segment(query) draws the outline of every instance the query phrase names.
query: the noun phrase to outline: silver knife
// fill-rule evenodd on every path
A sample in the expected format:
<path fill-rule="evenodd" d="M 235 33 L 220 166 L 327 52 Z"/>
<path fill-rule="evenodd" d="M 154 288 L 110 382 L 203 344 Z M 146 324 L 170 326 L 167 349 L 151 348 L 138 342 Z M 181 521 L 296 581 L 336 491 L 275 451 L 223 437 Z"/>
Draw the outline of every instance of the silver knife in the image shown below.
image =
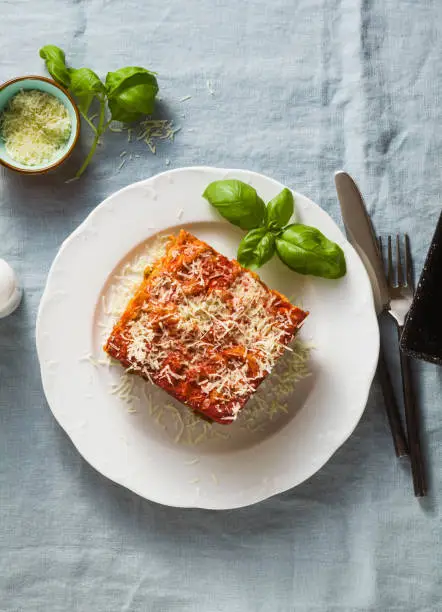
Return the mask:
<path fill-rule="evenodd" d="M 373 293 L 376 311 L 378 316 L 389 307 L 390 300 L 388 286 L 373 227 L 360 192 L 356 184 L 350 175 L 343 171 L 337 171 L 335 175 L 335 182 L 345 228 L 348 239 L 362 260 L 369 276 Z M 378 372 L 380 378 L 386 410 L 396 454 L 399 458 L 408 454 L 408 447 L 404 433 L 402 422 L 381 344 L 379 357 Z"/>
<path fill-rule="evenodd" d="M 356 184 L 350 175 L 343 171 L 337 171 L 335 175 L 335 182 L 346 232 L 349 241 L 363 261 L 371 282 L 377 315 L 387 308 L 390 302 L 388 286 L 385 274 L 377 244 L 376 237 L 361 194 Z"/>

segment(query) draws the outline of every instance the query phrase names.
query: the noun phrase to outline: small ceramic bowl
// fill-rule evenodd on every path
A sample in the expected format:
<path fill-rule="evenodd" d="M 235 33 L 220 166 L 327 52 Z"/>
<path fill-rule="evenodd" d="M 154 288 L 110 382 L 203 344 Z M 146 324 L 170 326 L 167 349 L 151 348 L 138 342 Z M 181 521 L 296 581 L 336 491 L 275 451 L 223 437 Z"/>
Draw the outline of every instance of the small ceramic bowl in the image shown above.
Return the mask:
<path fill-rule="evenodd" d="M 60 148 L 59 152 L 56 158 L 47 163 L 39 165 L 31 166 L 23 164 L 13 159 L 6 150 L 5 144 L 0 135 L 0 163 L 6 167 L 24 174 L 37 174 L 44 173 L 59 166 L 69 157 L 73 150 L 79 137 L 80 129 L 80 118 L 77 106 L 67 91 L 66 91 L 54 81 L 48 78 L 39 76 L 26 76 L 10 80 L 0 86 L 0 114 L 7 105 L 10 99 L 22 90 L 38 90 L 53 95 L 64 104 L 68 111 L 71 122 L 71 131 L 69 139 L 64 146 Z"/>

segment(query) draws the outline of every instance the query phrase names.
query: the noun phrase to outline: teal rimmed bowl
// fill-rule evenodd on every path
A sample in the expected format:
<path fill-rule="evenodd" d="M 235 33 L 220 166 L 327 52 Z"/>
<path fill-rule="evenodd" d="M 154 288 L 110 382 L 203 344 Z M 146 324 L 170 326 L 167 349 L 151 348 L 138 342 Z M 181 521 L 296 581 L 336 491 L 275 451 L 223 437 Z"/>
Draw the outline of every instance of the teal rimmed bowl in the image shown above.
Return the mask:
<path fill-rule="evenodd" d="M 53 95 L 64 104 L 68 111 L 71 122 L 71 131 L 70 136 L 65 145 L 61 147 L 56 157 L 52 160 L 44 164 L 31 166 L 23 164 L 13 159 L 6 150 L 5 144 L 0 132 L 0 164 L 8 168 L 24 174 L 37 174 L 44 173 L 59 166 L 70 156 L 77 142 L 80 132 L 80 118 L 77 106 L 71 96 L 60 86 L 54 81 L 48 78 L 39 76 L 26 76 L 9 80 L 0 86 L 0 114 L 7 105 L 10 99 L 22 90 L 38 90 Z"/>

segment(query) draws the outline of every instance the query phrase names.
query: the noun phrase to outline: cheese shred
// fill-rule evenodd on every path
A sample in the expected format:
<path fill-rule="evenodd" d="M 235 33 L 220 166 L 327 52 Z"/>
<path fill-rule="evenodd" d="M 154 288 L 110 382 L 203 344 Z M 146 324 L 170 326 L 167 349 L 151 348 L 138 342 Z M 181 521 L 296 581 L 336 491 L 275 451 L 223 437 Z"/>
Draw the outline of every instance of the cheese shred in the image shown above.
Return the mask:
<path fill-rule="evenodd" d="M 25 165 L 34 166 L 49 163 L 55 159 L 60 149 L 68 141 L 71 131 L 71 122 L 68 111 L 64 104 L 54 96 L 38 90 L 22 90 L 13 97 L 0 117 L 0 134 L 5 143 L 6 152 L 16 161 Z"/>

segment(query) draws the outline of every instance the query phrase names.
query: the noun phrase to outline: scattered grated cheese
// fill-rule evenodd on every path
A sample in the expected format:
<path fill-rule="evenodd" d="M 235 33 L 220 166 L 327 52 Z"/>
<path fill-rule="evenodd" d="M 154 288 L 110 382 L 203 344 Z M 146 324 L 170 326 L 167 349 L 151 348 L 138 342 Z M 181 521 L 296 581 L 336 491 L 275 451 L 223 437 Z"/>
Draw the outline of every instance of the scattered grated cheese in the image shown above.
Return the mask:
<path fill-rule="evenodd" d="M 199 463 L 200 459 L 198 458 L 194 458 L 196 459 L 190 460 L 185 462 L 185 464 L 190 466 Z"/>
<path fill-rule="evenodd" d="M 0 117 L 0 128 L 1 136 L 5 142 L 5 147 L 9 155 L 16 161 L 29 166 L 34 166 L 48 163 L 54 160 L 61 149 L 68 141 L 71 131 L 71 122 L 68 111 L 64 104 L 53 95 L 37 90 L 22 90 L 11 99 L 6 109 Z"/>
<path fill-rule="evenodd" d="M 94 358 L 93 358 L 92 354 L 88 354 L 80 358 L 80 361 L 85 362 L 87 362 L 91 364 L 95 367 L 97 367 L 100 365 L 99 361 Z"/>
<path fill-rule="evenodd" d="M 213 96 L 215 95 L 215 91 L 213 87 L 213 81 L 209 79 L 209 80 L 206 81 L 206 85 L 209 93 L 209 95 Z"/>
<path fill-rule="evenodd" d="M 135 135 L 135 141 L 144 141 L 149 148 L 152 154 L 156 154 L 156 145 L 158 141 L 173 141 L 176 133 L 180 131 L 180 127 L 174 128 L 173 121 L 166 119 L 157 119 L 149 118 L 140 122 L 136 128 L 132 127 L 108 127 L 114 132 L 121 132 L 125 130 L 127 131 L 127 142 L 129 143 L 133 142 Z M 168 165 L 167 160 L 165 165 Z"/>

